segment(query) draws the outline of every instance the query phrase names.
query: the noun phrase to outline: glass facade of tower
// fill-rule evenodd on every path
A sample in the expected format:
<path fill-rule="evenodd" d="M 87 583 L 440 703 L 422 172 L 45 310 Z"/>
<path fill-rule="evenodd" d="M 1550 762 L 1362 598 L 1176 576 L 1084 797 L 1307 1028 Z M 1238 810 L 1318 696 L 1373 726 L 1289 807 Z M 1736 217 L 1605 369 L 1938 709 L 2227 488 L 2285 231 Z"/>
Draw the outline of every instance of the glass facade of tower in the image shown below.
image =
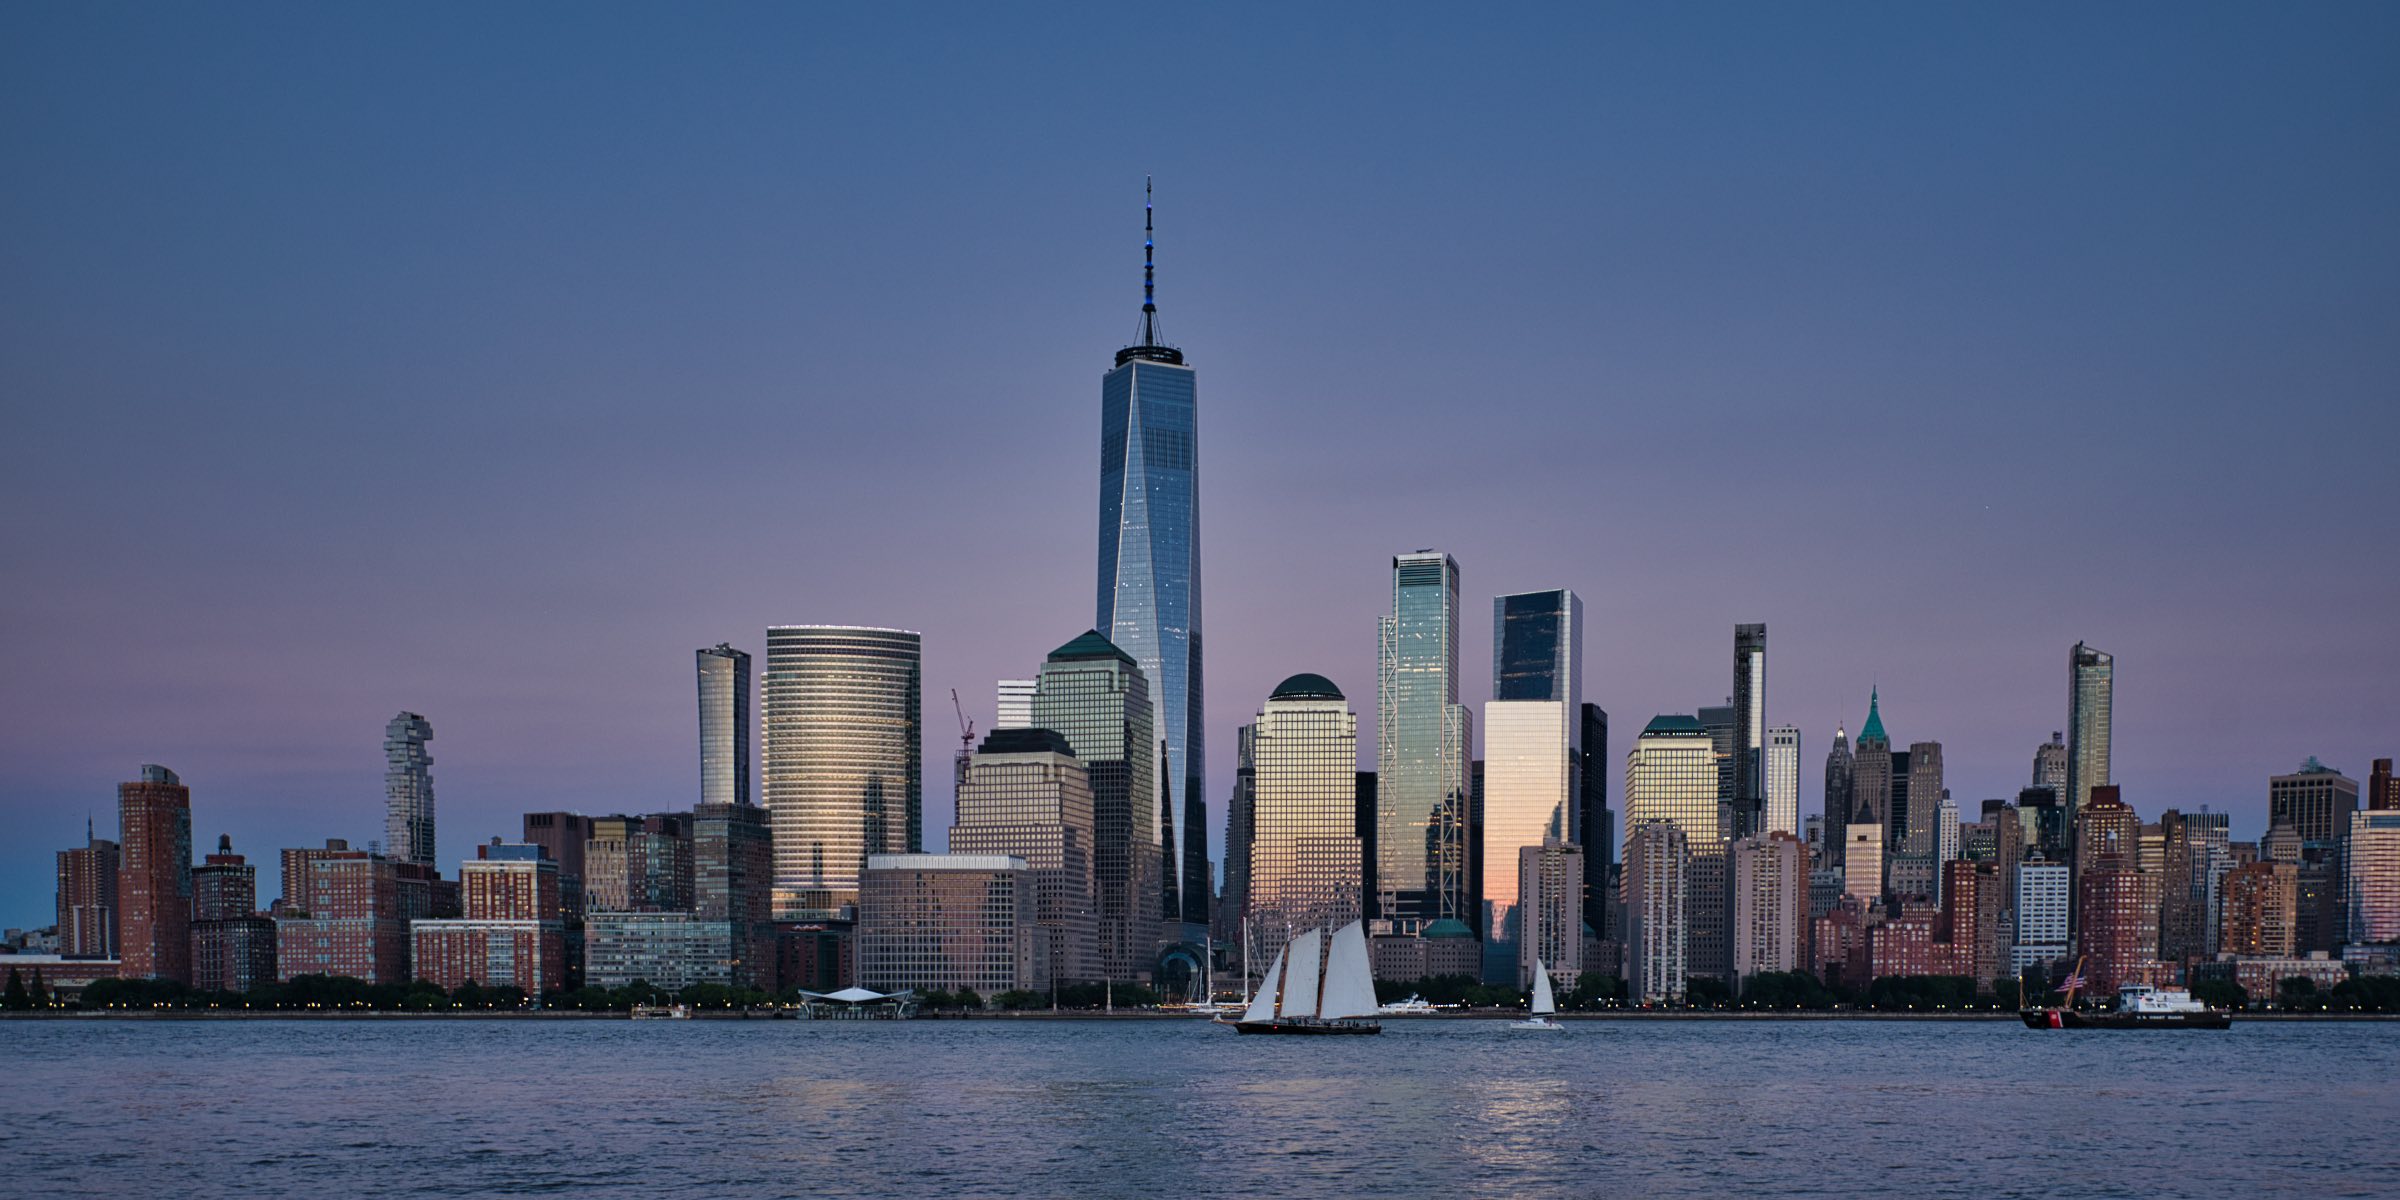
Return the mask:
<path fill-rule="evenodd" d="M 2070 822 L 2089 800 L 2092 787 L 2109 785 L 2113 696 L 2113 656 L 2078 642 L 2071 652 L 2070 715 L 2067 748 L 2067 793 L 2061 797 Z"/>
<path fill-rule="evenodd" d="M 1076 638 L 1052 653 L 1040 669 L 1034 701 L 1034 725 L 1063 735 L 1069 752 L 1084 763 L 1092 796 L 1094 834 L 1093 853 L 1100 969 L 1113 981 L 1144 979 L 1152 973 L 1158 941 L 1162 860 L 1155 775 L 1158 741 L 1153 725 L 1155 711 L 1144 674 L 1130 655 L 1094 631 Z"/>
<path fill-rule="evenodd" d="M 870 854 L 915 852 L 921 848 L 922 769 L 921 634 L 906 631 L 841 626 L 779 626 L 768 629 L 767 669 L 763 685 L 763 781 L 774 841 L 774 908 L 779 918 L 834 919 L 846 916 L 857 904 L 860 871 Z"/>
<path fill-rule="evenodd" d="M 698 691 L 702 786 L 700 804 L 750 804 L 750 731 L 751 657 L 723 643 L 695 652 Z"/>
<path fill-rule="evenodd" d="M 387 809 L 386 854 L 397 861 L 430 866 L 436 862 L 434 793 L 430 770 L 433 760 L 426 746 L 434 736 L 428 721 L 418 713 L 402 712 L 387 723 L 385 744 Z"/>
<path fill-rule="evenodd" d="M 1523 974 L 1515 960 L 1522 929 L 1519 920 L 1521 850 L 1575 840 L 1576 750 L 1569 744 L 1570 710 L 1564 703 L 1545 700 L 1494 701 L 1485 706 L 1480 873 L 1486 982 L 1513 982 Z"/>
<path fill-rule="evenodd" d="M 1103 378 L 1098 572 L 1095 628 L 1138 663 L 1158 706 L 1155 735 L 1165 740 L 1172 778 L 1167 793 L 1191 799 L 1205 798 L 1200 541 L 1197 488 L 1196 371 L 1178 361 L 1124 356 Z M 1154 817 L 1147 822 L 1154 844 L 1163 848 L 1169 833 Z M 1204 829 L 1183 831 L 1185 839 L 1206 838 Z M 1173 878 L 1161 880 L 1172 891 Z"/>
<path fill-rule="evenodd" d="M 1574 706 L 1581 705 L 1580 650 L 1583 639 L 1583 613 L 1581 601 L 1571 590 L 1561 589 L 1500 596 L 1494 599 L 1494 636 L 1493 699 L 1501 701 L 1532 700 L 1555 701 Z"/>
<path fill-rule="evenodd" d="M 1585 827 L 1581 686 L 1582 604 L 1572 590 L 1556 589 L 1495 597 L 1493 604 L 1493 700 L 1485 709 L 1485 748 L 1478 872 L 1487 982 L 1509 982 L 1526 975 L 1514 960 L 1523 929 L 1519 920 L 1522 851 L 1552 842 L 1583 845 L 1595 834 Z"/>
<path fill-rule="evenodd" d="M 1357 833 L 1357 722 L 1341 692 L 1319 676 L 1301 674 L 1279 685 L 1238 741 L 1243 751 L 1241 768 L 1250 782 L 1247 898 L 1251 962 L 1262 968 L 1295 932 L 1345 924 L 1361 916 L 1362 845 Z"/>
<path fill-rule="evenodd" d="M 1415 934 L 1436 920 L 1456 920 L 1472 928 L 1477 918 L 1468 903 L 1468 776 L 1472 745 L 1472 715 L 1458 703 L 1459 637 L 1459 567 L 1447 554 L 1423 550 L 1393 559 L 1393 613 L 1379 620 L 1378 737 L 1378 797 L 1375 840 L 1376 932 Z"/>

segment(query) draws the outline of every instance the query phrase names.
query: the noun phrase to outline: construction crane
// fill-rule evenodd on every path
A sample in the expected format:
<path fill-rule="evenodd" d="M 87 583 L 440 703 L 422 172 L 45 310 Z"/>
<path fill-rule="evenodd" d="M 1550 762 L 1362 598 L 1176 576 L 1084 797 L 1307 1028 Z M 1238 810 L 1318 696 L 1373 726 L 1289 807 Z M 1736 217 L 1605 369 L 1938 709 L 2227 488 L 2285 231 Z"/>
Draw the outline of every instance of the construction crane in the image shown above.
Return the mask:
<path fill-rule="evenodd" d="M 961 756 L 971 753 L 974 742 L 974 729 L 971 720 L 964 717 L 963 710 L 957 691 L 954 687 L 950 692 L 954 708 L 961 731 Z"/>

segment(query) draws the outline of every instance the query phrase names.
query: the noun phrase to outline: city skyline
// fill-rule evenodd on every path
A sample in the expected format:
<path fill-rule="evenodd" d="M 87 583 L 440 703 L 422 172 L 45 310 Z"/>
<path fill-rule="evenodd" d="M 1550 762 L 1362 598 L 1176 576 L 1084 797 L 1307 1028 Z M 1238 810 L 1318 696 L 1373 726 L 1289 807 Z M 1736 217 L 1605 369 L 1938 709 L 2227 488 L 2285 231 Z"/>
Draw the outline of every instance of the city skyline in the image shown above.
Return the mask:
<path fill-rule="evenodd" d="M 496 297 L 592 296 L 495 339 L 446 324 L 399 253 L 294 220 L 270 259 L 250 260 L 148 204 L 165 161 L 254 116 L 260 154 L 308 146 L 311 130 L 241 94 L 209 89 L 144 151 L 105 136 L 190 71 L 159 56 L 171 37 L 234 54 L 223 34 L 177 26 L 107 34 L 70 16 L 25 17 L 63 51 L 41 62 L 2 48 L 14 76 L 71 99 L 50 117 L 11 116 L 53 165 L 8 211 L 79 246 L 147 220 L 198 248 L 109 283 L 58 249 L 27 248 L 28 296 L 0 325 L 11 424 L 9 560 L 29 564 L 5 598 L 12 721 L 0 735 L 0 806 L 28 843 L 0 863 L 0 915 L 41 924 L 54 848 L 73 845 L 142 762 L 170 764 L 194 790 L 194 842 L 259 849 L 376 838 L 381 761 L 372 734 L 396 709 L 423 713 L 442 730 L 439 867 L 531 810 L 646 811 L 689 803 L 691 647 L 724 641 L 762 656 L 769 624 L 842 621 L 925 630 L 925 688 L 979 698 L 1030 670 L 1089 602 L 1091 370 L 1130 316 L 1129 191 L 1150 170 L 1175 203 L 1177 340 L 1208 347 L 1210 663 L 1223 716 L 1208 731 L 1212 862 L 1220 864 L 1234 725 L 1278 678 L 1310 669 L 1366 696 L 1389 555 L 1436 544 L 1461 560 L 1467 610 L 1524 587 L 1573 587 L 1589 606 L 1587 692 L 1627 729 L 1721 699 L 1725 627 L 1760 619 L 1777 630 L 1767 719 L 1820 746 L 1877 685 L 1908 740 L 1939 740 L 1960 807 L 2022 787 L 2026 748 L 2065 725 L 2058 651 L 2083 640 L 2117 655 L 2110 776 L 2141 808 L 2210 806 L 2260 832 L 2269 777 L 2314 756 L 2362 781 L 2397 723 L 2371 618 L 2394 575 L 2376 524 L 2390 485 L 2298 456 L 2313 444 L 2389 444 L 2395 417 L 2372 403 L 2389 356 L 2342 314 L 2381 305 L 2395 237 L 2362 198 L 2390 193 L 2307 78 L 2354 80 L 2375 40 L 2304 22 L 2274 43 L 2310 49 L 2308 77 L 2271 56 L 2242 60 L 2292 90 L 2262 99 L 2277 129 L 2183 73 L 2245 40 L 2230 21 L 2170 31 L 2146 76 L 2207 132 L 2204 148 L 2150 150 L 2160 171 L 2114 203 L 2180 215 L 2104 256 L 2114 273 L 2005 261 L 1999 249 L 2122 232 L 2125 211 L 2022 205 L 1997 227 L 1963 198 L 1987 177 L 1938 154 L 1931 134 L 1846 92 L 1786 121 L 1860 120 L 1900 138 L 1914 191 L 1878 201 L 1881 162 L 1845 162 L 1788 208 L 1708 185 L 1738 164 L 1688 147 L 1741 127 L 1704 105 L 1672 139 L 1633 108 L 1572 106 L 1579 128 L 1656 171 L 1610 191 L 1588 165 L 1500 161 L 1491 185 L 1445 181 L 1366 204 L 1365 186 L 1440 173 L 1230 158 L 1224 136 L 1114 140 L 1133 149 L 1080 166 L 1039 152 L 980 196 L 968 258 L 923 272 L 974 310 L 909 415 L 872 412 L 919 323 L 873 286 L 857 315 L 816 313 L 808 279 L 763 279 L 731 251 L 794 235 L 807 213 L 696 241 L 692 268 L 610 258 L 645 281 L 726 285 L 804 322 L 802 358 L 765 350 L 789 332 L 688 302 L 652 311 L 631 290 L 578 287 L 568 254 L 640 210 L 578 201 L 589 226 L 532 240 L 536 270 L 497 273 Z M 1996 171 L 2048 154 L 2099 155 L 2159 118 L 2123 106 L 2093 127 L 2009 109 L 2000 80 L 1971 75 L 1941 93 Z M 785 514 L 867 501 L 809 436 L 824 428 L 867 464 L 922 463 L 876 520 L 843 537 Z M 357 200 L 450 270 L 525 209 L 460 224 L 398 218 L 391 193 L 324 175 L 334 206 Z M 386 344 L 278 297 L 353 294 L 314 253 L 356 268 L 358 306 L 430 341 L 443 368 L 386 369 Z M 1850 571 L 1817 567 L 1869 513 L 1919 566 L 1864 600 Z M 726 442 L 687 436 L 694 424 L 759 430 L 792 468 L 733 472 L 702 508 L 674 498 L 696 464 L 725 469 Z M 882 276 L 955 255 L 921 241 L 931 209 L 913 201 L 853 231 Z M 1618 515 L 1664 500 L 1751 514 L 1710 540 Z M 117 360 L 79 320 L 152 294 L 141 354 Z M 905 170 L 856 161 L 862 197 L 885 201 L 960 163 L 956 152 Z M 2346 586 L 2294 598 L 2259 567 L 2313 557 L 2340 566 Z M 794 550 L 690 573 L 691 531 Z M 556 112 L 505 108 L 493 140 L 448 151 L 471 160 L 557 124 Z M 2135 82 L 2066 61 L 2060 98 L 2125 102 Z M 308 19 L 372 79 L 398 67 L 334 15 Z M 2303 198 L 2221 165 L 2225 157 L 2334 181 Z M 1744 97 L 1792 81 L 1757 33 L 1734 38 L 1732 62 L 1770 68 Z M 368 448 L 351 416 L 399 406 L 425 422 Z M 1505 125 L 1500 101 L 1433 135 L 1447 153 Z M 1411 102 L 1355 132 L 1403 148 L 1428 110 Z M 220 172 L 199 187 L 249 215 L 291 214 Z M 733 206 L 763 205 L 773 178 L 703 169 Z M 1600 285 L 1547 278 L 1559 246 L 1614 268 Z M 929 850 L 950 821 L 947 773 L 935 770 L 923 798 Z M 1523 343 L 1589 338 L 1572 367 L 1519 362 Z M 1828 249 L 1857 252 L 1839 286 L 1790 278 Z M 1722 497 L 1690 492 L 1693 461 L 1753 479 Z M 1332 129 L 1341 106 L 1281 92 L 1303 128 Z M 1501 271 L 1474 273 L 1421 246 L 1440 231 Z M 1734 227 L 1755 268 L 1697 248 L 1703 230 Z M 864 281 L 866 257 L 816 250 L 830 285 Z M 1766 433 L 1680 451 L 1672 438 L 1743 422 Z M 1504 404 L 1459 405 L 1503 369 L 1526 374 Z M 310 75 L 294 81 L 354 117 L 362 94 Z M 424 161 L 411 129 L 379 123 L 368 143 Z M 1880 79 L 1910 70 L 1896 58 L 1825 45 Z M 1389 62 L 1433 62 L 1435 39 L 1394 35 Z M 2079 563 L 2121 564 L 2061 583 L 2054 556 L 2071 535 Z M 2274 350 L 2213 347 L 2232 329 L 2276 334 Z M 2186 289 L 2193 250 L 2234 286 Z M 1910 28 L 1944 46 L 1967 28 L 1929 16 Z M 386 505 L 399 495 L 421 508 L 395 543 Z M 1190 134 L 1199 105 L 1168 101 L 1166 131 Z M 1799 811 L 1816 811 L 1818 763 L 1802 760 Z M 554 170 L 597 152 L 571 140 L 541 157 Z M 1932 251 L 1955 280 L 1907 266 L 1899 250 Z M 1913 198 L 1925 223 L 1867 231 Z M 467 95 L 491 99 L 500 75 L 465 69 Z M 1490 696 L 1470 670 L 1458 700 L 1472 712 Z M 397 578 L 394 552 L 441 569 Z M 1463 621 L 1462 662 L 1490 649 Z M 2310 264 L 2304 290 L 2268 262 Z M 682 163 L 653 135 L 633 152 Z M 2166 186 L 2206 174 L 2219 196 Z M 1000 108 L 1051 103 L 1041 84 Z M 599 418 L 554 439 L 564 412 Z"/>

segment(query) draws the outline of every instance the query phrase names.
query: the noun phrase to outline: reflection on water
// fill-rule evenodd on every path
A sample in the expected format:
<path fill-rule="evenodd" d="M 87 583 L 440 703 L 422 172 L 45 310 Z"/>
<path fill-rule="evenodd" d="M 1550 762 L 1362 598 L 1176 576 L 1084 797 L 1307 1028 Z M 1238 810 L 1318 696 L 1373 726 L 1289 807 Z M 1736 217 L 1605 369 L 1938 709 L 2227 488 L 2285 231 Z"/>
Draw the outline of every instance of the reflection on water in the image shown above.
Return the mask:
<path fill-rule="evenodd" d="M 1909 1196 L 2400 1194 L 2400 1171 L 2383 1116 L 2400 1104 L 2400 1025 L 2250 1023 L 2225 1034 L 2055 1035 L 2006 1024 L 1587 1022 L 1560 1035 L 1510 1036 L 1485 1021 L 1395 1021 L 1382 1038 L 1248 1039 L 1202 1022 L 9 1022 L 0 1028 L 0 1142 L 13 1194 L 417 1196 L 539 1191 L 576 1196 L 996 1195 Z"/>

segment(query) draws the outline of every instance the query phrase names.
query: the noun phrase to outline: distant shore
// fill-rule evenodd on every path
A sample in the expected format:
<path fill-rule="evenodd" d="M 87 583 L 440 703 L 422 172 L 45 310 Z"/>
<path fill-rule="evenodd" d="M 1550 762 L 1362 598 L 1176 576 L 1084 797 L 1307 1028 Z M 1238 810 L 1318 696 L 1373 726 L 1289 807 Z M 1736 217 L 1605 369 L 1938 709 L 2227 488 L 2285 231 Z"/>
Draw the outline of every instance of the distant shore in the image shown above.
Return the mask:
<path fill-rule="evenodd" d="M 200 1010 L 69 1010 L 0 1012 L 0 1020 L 53 1021 L 428 1021 L 489 1020 L 522 1021 L 627 1021 L 629 1013 L 558 1009 L 522 1010 L 398 1011 Z M 1632 1010 L 1557 1014 L 1562 1022 L 1660 1021 L 1811 1022 L 2015 1022 L 2020 1019 L 2014 1011 L 1941 1012 Z M 1029 1010 L 1010 1012 L 920 1014 L 912 1020 L 1000 1022 L 1101 1021 L 1201 1022 L 1205 1019 L 1188 1013 L 1148 1011 L 1106 1012 Z M 2400 1013 L 2236 1013 L 2236 1022 L 2400 1022 Z M 1386 1022 L 1522 1020 L 1522 1010 L 1474 1010 L 1428 1014 L 1387 1014 L 1376 1019 Z M 694 1013 L 691 1020 L 759 1022 L 802 1019 L 763 1011 L 703 1011 Z"/>

